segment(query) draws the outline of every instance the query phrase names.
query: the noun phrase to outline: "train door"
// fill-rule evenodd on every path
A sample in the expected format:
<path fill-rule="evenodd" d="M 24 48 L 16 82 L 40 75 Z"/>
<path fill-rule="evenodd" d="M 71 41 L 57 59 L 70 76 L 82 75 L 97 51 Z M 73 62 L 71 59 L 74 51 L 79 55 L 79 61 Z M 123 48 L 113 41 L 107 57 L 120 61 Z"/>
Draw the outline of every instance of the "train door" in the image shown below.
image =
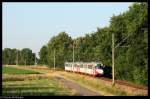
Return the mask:
<path fill-rule="evenodd" d="M 76 72 L 76 64 L 74 63 L 72 63 L 72 71 L 75 72 Z"/>
<path fill-rule="evenodd" d="M 87 73 L 91 75 L 92 73 L 92 65 L 90 64 L 88 64 Z"/>
<path fill-rule="evenodd" d="M 86 72 L 87 67 L 85 63 L 84 65 L 84 73 L 86 73 Z"/>
<path fill-rule="evenodd" d="M 88 74 L 88 66 L 89 65 L 85 64 L 86 70 L 86 74 Z"/>
<path fill-rule="evenodd" d="M 74 67 L 74 71 L 77 72 L 77 64 L 75 64 Z"/>
<path fill-rule="evenodd" d="M 80 64 L 78 64 L 77 67 L 77 71 L 79 74 L 80 70 Z"/>
<path fill-rule="evenodd" d="M 81 64 L 80 65 L 80 72 L 83 73 L 84 73 L 84 67 L 83 63 Z"/>
<path fill-rule="evenodd" d="M 95 66 L 93 66 L 92 71 L 92 75 L 94 76 L 98 75 L 96 74 L 96 70 Z"/>
<path fill-rule="evenodd" d="M 85 73 L 86 73 L 86 64 L 83 63 L 82 66 L 82 71 L 80 72 Z"/>

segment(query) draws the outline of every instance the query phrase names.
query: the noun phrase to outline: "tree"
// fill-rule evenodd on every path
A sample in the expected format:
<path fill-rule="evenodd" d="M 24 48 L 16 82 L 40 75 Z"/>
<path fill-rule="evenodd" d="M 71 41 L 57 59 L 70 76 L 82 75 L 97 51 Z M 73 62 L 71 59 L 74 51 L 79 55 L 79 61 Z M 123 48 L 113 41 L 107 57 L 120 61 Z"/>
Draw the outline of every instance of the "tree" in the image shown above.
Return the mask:
<path fill-rule="evenodd" d="M 5 48 L 3 51 L 3 63 L 6 64 L 10 64 L 11 62 L 11 49 L 9 48 Z"/>
<path fill-rule="evenodd" d="M 15 49 L 5 48 L 2 52 L 3 56 L 2 54 L 2 62 L 3 64 L 16 65 L 18 61 L 19 66 L 20 65 L 26 65 L 24 64 L 29 65 L 33 65 L 34 63 L 35 55 L 31 52 L 33 51 L 28 48 L 25 48 L 20 51 L 21 50 Z"/>
<path fill-rule="evenodd" d="M 70 48 L 72 40 L 71 37 L 70 37 L 66 34 L 68 33 L 62 32 L 57 36 L 55 36 L 51 38 L 47 45 L 48 47 L 48 65 L 51 67 L 53 67 L 54 59 L 54 49 L 55 51 L 56 55 L 55 53 L 56 65 L 57 67 L 64 68 L 64 65 L 63 65 L 65 61 L 70 61 L 72 54 L 72 48 Z"/>
<path fill-rule="evenodd" d="M 40 58 L 39 60 L 39 64 L 48 65 L 48 48 L 45 44 L 40 50 L 39 54 Z"/>

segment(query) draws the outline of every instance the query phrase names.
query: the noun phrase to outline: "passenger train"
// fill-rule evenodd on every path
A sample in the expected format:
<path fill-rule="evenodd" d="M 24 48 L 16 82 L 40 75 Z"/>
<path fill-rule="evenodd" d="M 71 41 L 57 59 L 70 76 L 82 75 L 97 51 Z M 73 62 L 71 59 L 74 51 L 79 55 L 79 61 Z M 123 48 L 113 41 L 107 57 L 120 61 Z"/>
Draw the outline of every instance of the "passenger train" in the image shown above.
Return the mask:
<path fill-rule="evenodd" d="M 70 71 L 78 73 L 82 73 L 87 74 L 94 76 L 100 76 L 105 74 L 105 70 L 104 72 L 105 68 L 105 65 L 101 64 L 103 63 L 91 62 L 65 62 L 65 71 Z"/>

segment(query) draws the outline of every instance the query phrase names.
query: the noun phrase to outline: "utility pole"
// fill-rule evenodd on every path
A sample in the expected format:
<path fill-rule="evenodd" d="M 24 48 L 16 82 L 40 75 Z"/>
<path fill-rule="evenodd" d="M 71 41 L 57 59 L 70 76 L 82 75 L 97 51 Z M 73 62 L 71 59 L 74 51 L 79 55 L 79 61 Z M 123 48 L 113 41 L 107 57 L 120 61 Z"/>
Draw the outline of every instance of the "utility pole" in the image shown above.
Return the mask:
<path fill-rule="evenodd" d="M 35 54 L 35 67 L 36 65 L 36 52 Z"/>
<path fill-rule="evenodd" d="M 54 50 L 54 70 L 55 68 L 55 48 Z"/>
<path fill-rule="evenodd" d="M 25 67 L 26 65 L 26 58 L 25 60 Z"/>
<path fill-rule="evenodd" d="M 74 62 L 74 41 L 73 43 L 73 64 Z"/>
<path fill-rule="evenodd" d="M 115 50 L 114 45 L 114 33 L 112 33 L 112 85 L 114 85 L 115 84 L 114 79 L 114 54 Z"/>

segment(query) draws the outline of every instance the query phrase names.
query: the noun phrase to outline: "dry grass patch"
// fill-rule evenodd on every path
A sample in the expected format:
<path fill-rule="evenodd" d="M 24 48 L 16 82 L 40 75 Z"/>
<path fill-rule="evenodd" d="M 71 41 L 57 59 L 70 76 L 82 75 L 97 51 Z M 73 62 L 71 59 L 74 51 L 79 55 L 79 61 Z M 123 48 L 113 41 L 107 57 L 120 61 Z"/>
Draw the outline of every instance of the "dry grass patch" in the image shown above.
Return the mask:
<path fill-rule="evenodd" d="M 96 78 L 84 75 L 74 73 L 66 72 L 61 72 L 60 74 L 61 76 L 67 78 L 65 79 L 71 80 L 81 85 L 82 86 L 92 90 L 100 93 L 100 94 L 109 96 L 110 94 L 110 96 L 114 95 L 117 96 L 115 95 L 120 96 L 126 96 L 141 95 L 146 95 L 145 93 L 129 92 L 123 89 L 122 88 L 122 87 L 117 85 L 113 86 L 112 87 L 112 83 L 107 81 L 106 81 Z"/>

